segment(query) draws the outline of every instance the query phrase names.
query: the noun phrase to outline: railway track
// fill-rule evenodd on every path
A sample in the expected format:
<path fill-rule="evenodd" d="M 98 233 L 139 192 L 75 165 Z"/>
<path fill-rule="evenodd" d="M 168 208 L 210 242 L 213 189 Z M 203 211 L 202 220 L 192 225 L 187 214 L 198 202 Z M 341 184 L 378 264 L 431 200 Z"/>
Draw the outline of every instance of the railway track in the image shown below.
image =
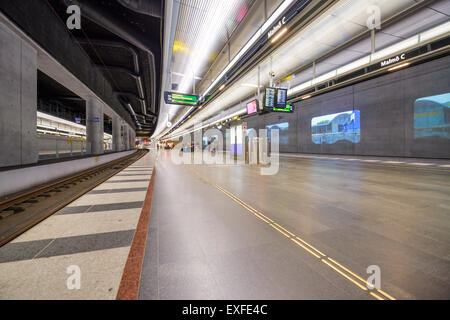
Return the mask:
<path fill-rule="evenodd" d="M 100 166 L 45 184 L 11 196 L 0 199 L 0 247 L 12 240 L 24 232 L 55 213 L 83 195 L 121 171 L 147 154 L 148 150 L 140 150 L 137 152 Z"/>

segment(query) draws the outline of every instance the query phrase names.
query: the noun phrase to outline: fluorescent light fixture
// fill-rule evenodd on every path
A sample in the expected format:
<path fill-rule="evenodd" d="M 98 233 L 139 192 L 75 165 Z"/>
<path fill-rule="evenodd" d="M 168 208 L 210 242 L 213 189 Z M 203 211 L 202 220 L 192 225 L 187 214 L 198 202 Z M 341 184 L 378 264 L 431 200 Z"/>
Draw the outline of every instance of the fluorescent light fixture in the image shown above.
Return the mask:
<path fill-rule="evenodd" d="M 37 124 L 37 126 L 42 127 L 47 129 L 58 130 L 58 127 L 54 127 L 41 124 Z"/>
<path fill-rule="evenodd" d="M 279 40 L 286 32 L 287 34 L 288 29 L 286 27 L 284 28 L 276 34 L 272 40 L 271 41 L 272 44 Z"/>
<path fill-rule="evenodd" d="M 295 0 L 285 0 L 269 18 L 263 25 L 252 37 L 236 55 L 232 60 L 225 68 L 216 78 L 212 83 L 204 92 L 202 95 L 202 97 L 206 96 L 209 92 L 220 80 L 235 64 L 251 47 L 259 38 L 281 15 Z"/>
<path fill-rule="evenodd" d="M 388 71 L 393 71 L 406 67 L 410 65 L 410 63 L 404 63 L 399 65 L 388 69 Z"/>
<path fill-rule="evenodd" d="M 391 55 L 395 53 L 399 52 L 405 49 L 413 46 L 419 43 L 419 35 L 414 36 L 407 39 L 397 43 L 382 50 L 374 53 L 371 57 L 371 62 L 378 60 Z"/>
<path fill-rule="evenodd" d="M 257 87 L 259 86 L 255 84 L 254 84 L 245 83 L 240 86 L 245 87 L 259 88 Z M 262 88 L 263 88 L 263 87 L 261 84 L 259 87 Z"/>
<path fill-rule="evenodd" d="M 445 23 L 444 23 L 436 27 L 421 33 L 419 36 L 420 38 L 420 42 L 424 42 L 444 34 L 450 32 L 450 21 Z"/>
<path fill-rule="evenodd" d="M 353 62 L 342 67 L 337 69 L 337 74 L 340 75 L 357 68 L 361 67 L 370 63 L 370 56 L 366 56 Z"/>
<path fill-rule="evenodd" d="M 337 70 L 332 70 L 334 71 L 329 72 L 314 79 L 312 82 L 313 85 L 319 83 L 320 83 L 333 78 L 336 77 L 337 73 Z"/>
<path fill-rule="evenodd" d="M 303 100 L 304 100 L 308 99 L 312 97 L 311 95 L 306 95 L 300 98 Z"/>
<path fill-rule="evenodd" d="M 56 122 L 60 124 L 63 124 L 72 126 L 78 128 L 84 129 L 86 128 L 82 125 L 78 124 L 74 122 L 69 121 L 50 115 L 37 111 L 37 117 L 40 118 L 45 119 Z"/>
<path fill-rule="evenodd" d="M 281 17 L 281 14 L 296 0 L 285 0 L 274 12 L 263 25 L 251 38 L 244 46 L 236 55 L 232 60 L 225 68 L 215 79 L 207 89 L 202 93 L 201 98 L 205 97 L 209 92 L 237 62 L 251 47 L 259 38 L 263 34 L 267 31 L 270 26 L 279 18 Z M 181 120 L 185 118 L 186 114 L 180 118 Z"/>
<path fill-rule="evenodd" d="M 288 91 L 288 95 L 294 94 L 296 93 L 312 86 L 312 81 L 308 81 L 306 82 L 301 84 L 289 90 Z"/>
<path fill-rule="evenodd" d="M 298 85 L 288 90 L 288 96 L 295 94 L 313 86 L 318 83 L 329 79 L 337 75 L 343 74 L 359 68 L 365 65 L 369 64 L 373 61 L 388 57 L 393 54 L 415 45 L 444 35 L 450 32 L 450 22 L 446 22 L 438 26 L 409 38 L 386 48 L 372 55 L 368 55 L 353 62 L 343 66 L 322 76 L 317 77 L 314 82 L 311 80 Z M 260 30 L 254 35 L 214 81 L 203 94 L 204 97 L 237 61 L 253 44 L 281 14 L 294 0 L 286 0 L 283 3 L 266 22 Z M 388 69 L 390 71 L 394 71 L 409 65 L 402 64 Z M 311 97 L 311 95 L 307 95 L 302 98 L 307 99 Z M 252 85 L 245 84 L 241 86 L 254 86 Z M 227 117 L 217 122 L 221 122 L 228 118 Z M 186 116 L 184 115 L 177 124 Z M 185 132 L 178 135 L 178 136 L 182 136 Z M 242 109 L 245 111 L 242 114 L 246 113 L 246 109 Z M 190 112 L 191 108 L 186 114 Z"/>
<path fill-rule="evenodd" d="M 423 42 L 446 34 L 450 32 L 450 22 L 446 22 L 436 27 L 388 47 L 371 55 L 366 56 L 339 68 L 324 75 L 322 75 L 311 81 L 303 83 L 288 90 L 288 96 L 302 91 L 316 84 L 327 80 L 331 78 L 348 72 L 357 69 L 374 61 L 389 57 L 396 53 Z M 407 66 L 410 64 L 402 64 L 388 69 L 388 71 L 393 71 Z"/>

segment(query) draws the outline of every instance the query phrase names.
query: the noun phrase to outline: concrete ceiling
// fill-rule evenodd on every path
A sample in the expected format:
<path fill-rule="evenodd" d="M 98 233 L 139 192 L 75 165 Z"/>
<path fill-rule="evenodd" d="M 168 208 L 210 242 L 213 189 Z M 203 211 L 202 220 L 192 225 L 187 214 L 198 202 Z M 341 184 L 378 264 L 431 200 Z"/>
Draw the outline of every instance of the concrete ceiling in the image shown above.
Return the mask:
<path fill-rule="evenodd" d="M 71 30 L 72 35 L 82 47 L 91 60 L 104 75 L 113 88 L 126 111 L 130 112 L 127 103 L 131 105 L 143 134 L 149 136 L 153 133 L 159 111 L 159 98 L 161 90 L 161 29 L 163 21 L 161 17 L 163 0 L 146 0 L 140 3 L 145 4 L 147 9 L 152 7 L 152 12 L 146 11 L 141 8 L 135 8 L 128 1 L 118 0 L 86 1 L 58 0 L 47 0 L 63 21 L 67 18 L 66 8 L 68 4 L 76 4 L 81 7 L 82 25 L 81 30 Z M 153 52 L 150 56 L 142 47 L 136 45 L 135 38 L 146 43 L 151 43 Z M 122 29 L 133 35 L 134 39 L 125 36 L 126 32 L 121 33 Z"/>

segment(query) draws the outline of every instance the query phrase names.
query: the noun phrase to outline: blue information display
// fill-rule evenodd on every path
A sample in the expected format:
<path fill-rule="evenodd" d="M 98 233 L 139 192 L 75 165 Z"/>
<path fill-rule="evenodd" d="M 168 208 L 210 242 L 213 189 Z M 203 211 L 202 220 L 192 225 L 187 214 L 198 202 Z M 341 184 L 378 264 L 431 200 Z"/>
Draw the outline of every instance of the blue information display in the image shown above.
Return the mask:
<path fill-rule="evenodd" d="M 277 99 L 276 108 L 280 109 L 284 109 L 286 108 L 287 98 L 287 89 L 277 89 Z"/>
<path fill-rule="evenodd" d="M 265 91 L 264 107 L 269 108 L 273 108 L 275 107 L 276 93 L 276 89 L 274 88 L 266 88 Z"/>

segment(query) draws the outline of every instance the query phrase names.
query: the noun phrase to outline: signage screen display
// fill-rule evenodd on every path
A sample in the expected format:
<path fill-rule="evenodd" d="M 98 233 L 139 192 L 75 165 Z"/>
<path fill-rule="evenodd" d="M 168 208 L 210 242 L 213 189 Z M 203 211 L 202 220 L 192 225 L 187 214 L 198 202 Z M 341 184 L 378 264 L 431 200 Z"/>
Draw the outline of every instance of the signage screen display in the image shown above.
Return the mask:
<path fill-rule="evenodd" d="M 164 94 L 165 102 L 168 104 L 173 104 L 191 106 L 196 106 L 198 102 L 198 96 L 194 95 L 183 94 L 172 92 L 165 92 Z"/>
<path fill-rule="evenodd" d="M 275 107 L 276 93 L 276 89 L 274 88 L 266 88 L 265 90 L 264 107 L 268 108 L 272 108 Z"/>
<path fill-rule="evenodd" d="M 423 139 L 435 137 L 438 137 L 442 139 L 450 139 L 450 93 L 440 95 L 425 97 L 416 100 L 414 104 L 414 139 Z"/>
<path fill-rule="evenodd" d="M 294 112 L 294 107 L 291 105 L 287 104 L 285 108 L 273 108 L 273 111 L 276 112 L 281 112 L 290 113 Z"/>
<path fill-rule="evenodd" d="M 276 105 L 275 107 L 280 109 L 284 109 L 286 108 L 287 98 L 287 89 L 277 89 L 277 94 Z"/>
<path fill-rule="evenodd" d="M 248 115 L 256 113 L 258 109 L 258 105 L 257 100 L 254 100 L 246 104 L 247 108 L 247 113 Z"/>
<path fill-rule="evenodd" d="M 361 132 L 360 123 L 360 110 L 350 110 L 343 112 L 333 114 L 329 114 L 312 118 L 311 123 L 311 129 L 312 141 L 316 144 L 333 144 L 340 141 L 346 140 L 356 144 L 360 142 L 360 136 Z"/>

